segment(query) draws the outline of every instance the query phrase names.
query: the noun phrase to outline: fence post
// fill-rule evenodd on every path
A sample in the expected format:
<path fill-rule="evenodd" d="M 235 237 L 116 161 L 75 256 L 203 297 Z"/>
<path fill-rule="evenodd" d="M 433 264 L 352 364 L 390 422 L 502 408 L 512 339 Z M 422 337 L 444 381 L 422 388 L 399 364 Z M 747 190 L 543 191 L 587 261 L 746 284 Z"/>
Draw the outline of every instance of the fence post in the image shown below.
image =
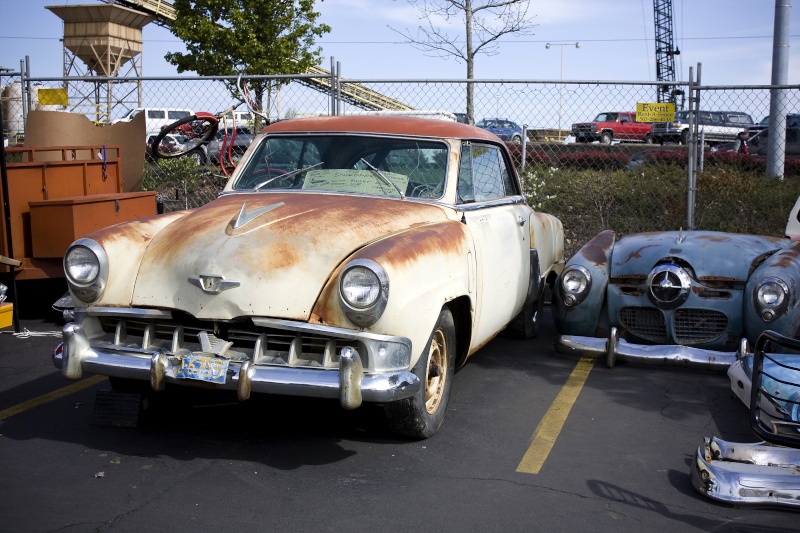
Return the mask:
<path fill-rule="evenodd" d="M 687 218 L 686 222 L 688 231 L 694 229 L 694 204 L 695 182 L 696 175 L 695 170 L 696 149 L 692 149 L 695 123 L 696 123 L 693 106 L 694 100 L 694 71 L 693 67 L 689 67 L 689 86 L 688 125 L 686 142 L 688 151 L 687 170 Z"/>
<path fill-rule="evenodd" d="M 330 61 L 330 92 L 329 113 L 332 117 L 336 115 L 336 102 L 335 93 L 336 81 L 335 64 L 335 60 L 333 56 L 331 56 Z"/>
<path fill-rule="evenodd" d="M 767 141 L 767 176 L 772 177 L 777 177 L 782 179 L 784 175 L 787 102 L 786 91 L 781 88 L 771 88 L 770 93 L 770 104 L 769 135 Z M 775 0 L 775 11 L 771 84 L 775 86 L 788 84 L 790 30 L 790 12 L 791 4 L 790 0 Z"/>
<path fill-rule="evenodd" d="M 526 155 L 527 139 L 528 127 L 525 123 L 522 128 L 523 130 L 522 134 L 521 147 L 521 163 L 520 167 L 523 172 L 525 168 L 526 159 Z"/>
<path fill-rule="evenodd" d="M 337 116 L 341 114 L 341 64 L 337 60 L 336 65 L 336 81 L 335 100 L 336 114 Z"/>

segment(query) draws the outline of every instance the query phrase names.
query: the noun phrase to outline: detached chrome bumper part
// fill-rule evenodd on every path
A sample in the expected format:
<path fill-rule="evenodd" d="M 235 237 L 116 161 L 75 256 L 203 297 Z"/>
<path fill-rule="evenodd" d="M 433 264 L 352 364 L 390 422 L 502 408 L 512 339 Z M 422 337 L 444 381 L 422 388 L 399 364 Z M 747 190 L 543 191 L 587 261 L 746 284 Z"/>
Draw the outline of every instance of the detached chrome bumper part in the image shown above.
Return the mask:
<path fill-rule="evenodd" d="M 617 360 L 621 360 L 649 364 L 659 364 L 711 369 L 725 370 L 733 363 L 747 354 L 749 350 L 747 339 L 742 339 L 738 352 L 722 352 L 677 345 L 643 345 L 630 343 L 620 338 L 617 328 L 612 328 L 608 339 L 593 337 L 562 335 L 558 336 L 555 342 L 555 350 L 560 354 L 605 358 L 608 367 L 612 369 Z"/>
<path fill-rule="evenodd" d="M 225 383 L 214 385 L 218 388 L 237 391 L 239 400 L 245 400 L 254 392 L 326 398 L 338 398 L 345 409 L 355 409 L 363 402 L 388 402 L 409 397 L 416 393 L 420 386 L 419 378 L 409 371 L 394 370 L 381 372 L 365 373 L 360 355 L 354 347 L 346 346 L 340 350 L 338 369 L 322 369 L 292 366 L 254 364 L 250 361 L 229 361 Z M 153 390 L 163 390 L 166 383 L 187 383 L 186 379 L 176 377 L 181 364 L 179 356 L 157 349 L 130 348 L 105 342 L 91 342 L 81 325 L 70 323 L 63 328 L 64 341 L 53 353 L 53 363 L 67 379 L 80 379 L 85 372 L 136 380 L 149 381 Z"/>
<path fill-rule="evenodd" d="M 747 504 L 799 508 L 800 504 L 800 470 L 797 466 L 800 462 L 800 450 L 762 443 L 732 443 L 712 437 L 704 439 L 704 443 L 697 450 L 691 469 L 692 484 L 697 491 L 712 499 L 736 505 Z"/>

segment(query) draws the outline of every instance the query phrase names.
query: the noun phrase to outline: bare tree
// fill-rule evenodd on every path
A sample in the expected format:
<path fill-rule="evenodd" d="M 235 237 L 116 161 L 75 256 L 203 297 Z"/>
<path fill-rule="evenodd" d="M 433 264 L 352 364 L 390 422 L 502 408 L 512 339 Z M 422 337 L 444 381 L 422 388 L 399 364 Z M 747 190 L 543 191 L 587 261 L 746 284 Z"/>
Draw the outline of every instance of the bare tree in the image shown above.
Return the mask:
<path fill-rule="evenodd" d="M 437 57 L 452 58 L 466 63 L 468 80 L 474 79 L 474 67 L 475 57 L 479 54 L 491 56 L 499 54 L 499 38 L 512 33 L 529 34 L 534 24 L 528 16 L 529 0 L 407 0 L 409 4 L 418 9 L 420 20 L 424 20 L 426 24 L 418 27 L 416 33 L 412 34 L 409 30 L 400 31 L 390 27 L 394 31 L 400 34 L 415 47 Z M 474 123 L 473 84 L 467 83 L 467 119 L 470 124 Z M 449 23 L 454 20 L 463 21 L 465 40 L 460 33 L 452 35 L 440 22 Z"/>

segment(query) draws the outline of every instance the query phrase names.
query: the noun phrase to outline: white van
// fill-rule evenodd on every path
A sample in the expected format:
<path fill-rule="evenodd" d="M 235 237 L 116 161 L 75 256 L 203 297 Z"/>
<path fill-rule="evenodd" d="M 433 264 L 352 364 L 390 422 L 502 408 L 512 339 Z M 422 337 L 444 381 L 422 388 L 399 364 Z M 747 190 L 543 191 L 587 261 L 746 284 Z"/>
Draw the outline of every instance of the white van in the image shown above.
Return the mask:
<path fill-rule="evenodd" d="M 194 114 L 193 110 L 176 108 L 135 108 L 130 110 L 121 118 L 112 123 L 127 121 L 131 121 L 132 118 L 142 112 L 146 112 L 146 134 L 158 134 L 164 126 L 171 124 L 176 121 Z"/>

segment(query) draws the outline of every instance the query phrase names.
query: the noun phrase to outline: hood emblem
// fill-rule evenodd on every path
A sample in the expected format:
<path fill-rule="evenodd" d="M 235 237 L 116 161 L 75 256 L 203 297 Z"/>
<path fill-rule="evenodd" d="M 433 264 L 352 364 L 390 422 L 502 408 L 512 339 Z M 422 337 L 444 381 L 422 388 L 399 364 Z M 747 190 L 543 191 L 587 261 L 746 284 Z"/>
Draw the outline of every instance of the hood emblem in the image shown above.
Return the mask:
<path fill-rule="evenodd" d="M 674 309 L 680 306 L 688 298 L 691 287 L 691 279 L 688 273 L 684 269 L 677 265 L 673 264 L 661 264 L 652 270 L 647 281 L 651 301 L 660 308 L 665 309 Z"/>
<path fill-rule="evenodd" d="M 218 294 L 222 291 L 238 287 L 240 286 L 240 282 L 233 280 L 226 280 L 222 275 L 200 275 L 198 276 L 191 276 L 187 279 L 190 283 L 200 288 L 204 292 L 208 294 Z"/>
<path fill-rule="evenodd" d="M 252 211 L 248 213 L 246 209 L 246 202 L 244 202 L 238 215 L 232 224 L 232 229 L 237 230 L 261 215 L 284 205 L 284 202 L 281 202 L 260 208 Z"/>

